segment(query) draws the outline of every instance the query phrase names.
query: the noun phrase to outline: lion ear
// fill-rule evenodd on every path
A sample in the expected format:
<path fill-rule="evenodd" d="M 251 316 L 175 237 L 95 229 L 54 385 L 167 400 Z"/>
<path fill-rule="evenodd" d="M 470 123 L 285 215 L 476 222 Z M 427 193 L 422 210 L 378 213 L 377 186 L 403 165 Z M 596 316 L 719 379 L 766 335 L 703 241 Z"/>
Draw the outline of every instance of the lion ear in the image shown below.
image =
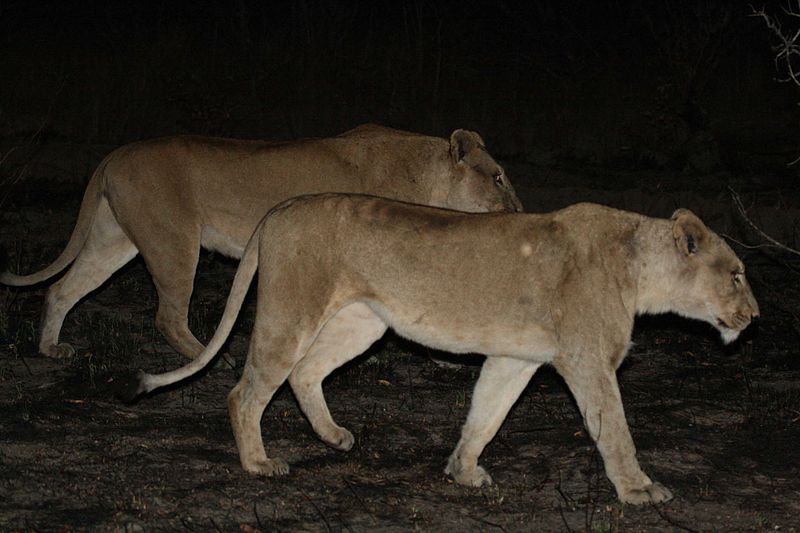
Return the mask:
<path fill-rule="evenodd" d="M 459 163 L 473 149 L 485 146 L 483 139 L 475 132 L 462 129 L 455 129 L 450 136 L 450 153 L 454 165 Z"/>
<path fill-rule="evenodd" d="M 708 230 L 704 223 L 693 213 L 687 209 L 677 209 L 672 216 L 673 226 L 672 230 L 676 245 L 683 254 L 688 256 L 695 254 L 698 250 L 703 248 L 707 240 Z"/>

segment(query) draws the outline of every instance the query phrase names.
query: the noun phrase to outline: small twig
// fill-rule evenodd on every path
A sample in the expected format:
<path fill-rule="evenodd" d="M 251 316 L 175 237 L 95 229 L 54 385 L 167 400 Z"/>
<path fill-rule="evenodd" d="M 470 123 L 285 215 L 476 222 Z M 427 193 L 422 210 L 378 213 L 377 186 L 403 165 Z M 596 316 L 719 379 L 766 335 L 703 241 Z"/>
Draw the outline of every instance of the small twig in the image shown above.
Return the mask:
<path fill-rule="evenodd" d="M 536 427 L 522 429 L 507 430 L 507 434 L 521 434 L 534 433 L 544 431 L 549 431 L 557 428 L 557 426 L 540 426 Z"/>
<path fill-rule="evenodd" d="M 684 531 L 692 533 L 700 533 L 699 531 L 691 528 L 677 521 L 670 517 L 660 509 L 659 505 L 651 503 L 651 507 L 656 511 L 661 518 L 672 526 Z"/>
<path fill-rule="evenodd" d="M 32 376 L 34 375 L 24 356 L 20 354 L 19 357 L 20 360 L 23 364 L 28 372 L 29 375 Z"/>
<path fill-rule="evenodd" d="M 255 501 L 253 503 L 253 512 L 255 516 L 256 520 L 256 522 L 260 531 L 264 531 L 264 527 L 261 521 L 258 511 L 257 507 L 258 503 L 259 502 Z"/>
<path fill-rule="evenodd" d="M 738 246 L 742 248 L 751 250 L 772 249 L 779 248 L 772 244 L 762 244 L 750 245 L 742 242 L 730 235 L 725 233 L 720 233 L 720 236 L 724 237 L 727 240 L 732 242 Z"/>
<path fill-rule="evenodd" d="M 473 516 L 473 519 L 479 522 L 489 526 L 500 530 L 506 533 L 507 531 L 503 525 L 495 523 L 480 517 L 474 518 Z"/>
<path fill-rule="evenodd" d="M 600 484 L 598 469 L 597 446 L 592 446 L 588 461 L 587 469 L 586 492 L 587 503 L 584 512 L 585 523 L 587 531 L 593 530 L 593 522 L 597 509 L 595 494 L 599 496 Z"/>
<path fill-rule="evenodd" d="M 749 226 L 762 238 L 772 244 L 772 246 L 787 252 L 800 256 L 800 251 L 785 245 L 774 239 L 759 228 L 748 216 L 740 197 L 733 188 L 729 187 L 732 200 L 740 215 Z"/>
<path fill-rule="evenodd" d="M 222 532 L 223 530 L 216 522 L 213 517 L 210 517 L 209 520 L 215 531 Z"/>
<path fill-rule="evenodd" d="M 559 469 L 559 480 L 555 488 L 561 497 L 568 506 L 572 506 L 573 499 L 569 497 L 562 491 L 561 486 L 561 473 Z"/>
<path fill-rule="evenodd" d="M 305 499 L 310 503 L 320 517 L 324 523 L 327 531 L 330 533 L 332 530 L 331 526 L 324 514 L 314 501 L 310 499 L 310 498 L 304 490 L 300 489 L 300 492 Z"/>
<path fill-rule="evenodd" d="M 4 163 L 7 158 L 19 147 L 16 146 L 12 147 L 7 151 L 6 151 L 0 159 L 0 167 Z"/>
<path fill-rule="evenodd" d="M 223 352 L 220 356 L 220 360 L 224 363 L 229 366 L 231 370 L 236 370 L 236 362 L 234 358 L 227 352 Z"/>
<path fill-rule="evenodd" d="M 571 528 L 564 514 L 563 507 L 559 504 L 558 508 L 561 518 L 564 524 L 566 529 L 569 533 L 573 533 L 574 530 Z"/>
<path fill-rule="evenodd" d="M 778 249 L 777 246 L 769 244 L 749 245 L 744 243 L 725 233 L 719 235 L 738 246 L 747 250 L 759 250 L 761 251 Z M 795 274 L 800 274 L 800 271 L 790 263 L 777 256 L 769 254 L 765 254 L 772 260 L 778 263 L 785 268 Z"/>
<path fill-rule="evenodd" d="M 375 518 L 372 513 L 367 507 L 364 502 L 363 498 L 358 495 L 350 481 L 344 476 L 340 479 L 342 479 L 349 490 L 355 499 L 361 507 L 372 520 L 373 524 L 376 524 Z"/>
<path fill-rule="evenodd" d="M 555 487 L 557 491 L 560 496 L 564 501 L 567 506 L 573 507 L 572 503 L 570 502 L 571 498 L 566 495 L 561 488 L 561 472 L 559 469 L 558 474 L 559 478 L 557 483 Z M 562 520 L 568 532 L 572 533 L 573 531 L 568 522 L 564 513 L 563 506 L 559 504 L 558 509 Z"/>

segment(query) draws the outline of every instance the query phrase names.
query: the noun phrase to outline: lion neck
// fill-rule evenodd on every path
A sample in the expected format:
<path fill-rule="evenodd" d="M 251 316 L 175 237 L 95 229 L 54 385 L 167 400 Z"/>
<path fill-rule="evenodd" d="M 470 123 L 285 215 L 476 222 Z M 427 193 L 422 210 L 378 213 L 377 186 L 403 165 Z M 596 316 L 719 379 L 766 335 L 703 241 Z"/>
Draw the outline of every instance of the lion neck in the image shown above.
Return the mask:
<path fill-rule="evenodd" d="M 672 222 L 664 219 L 645 219 L 638 228 L 636 238 L 638 245 L 638 276 L 636 306 L 636 314 L 654 314 L 670 312 L 680 312 L 683 289 L 687 286 L 686 273 L 680 253 L 675 245 L 672 233 Z"/>

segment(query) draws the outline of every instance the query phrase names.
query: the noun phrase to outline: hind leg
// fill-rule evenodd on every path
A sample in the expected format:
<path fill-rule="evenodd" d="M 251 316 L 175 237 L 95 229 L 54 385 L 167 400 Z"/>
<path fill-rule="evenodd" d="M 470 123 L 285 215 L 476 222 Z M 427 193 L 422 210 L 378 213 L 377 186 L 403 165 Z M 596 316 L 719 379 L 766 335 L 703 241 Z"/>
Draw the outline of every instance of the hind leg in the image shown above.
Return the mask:
<path fill-rule="evenodd" d="M 334 370 L 362 353 L 385 333 L 387 326 L 366 304 L 356 303 L 343 308 L 327 322 L 306 354 L 296 366 L 289 377 L 289 382 L 301 408 L 316 432 L 323 441 L 335 448 L 346 451 L 352 447 L 354 440 L 350 431 L 337 425 L 332 418 L 326 403 L 322 389 L 322 381 Z"/>
<path fill-rule="evenodd" d="M 158 307 L 155 320 L 156 326 L 174 350 L 192 359 L 201 353 L 204 347 L 192 333 L 188 326 L 188 314 L 200 249 L 200 232 L 195 235 L 178 233 L 171 227 L 160 225 L 160 221 L 155 221 L 156 229 L 160 236 L 158 242 L 140 243 L 140 250 L 157 290 L 158 298 Z"/>
<path fill-rule="evenodd" d="M 78 301 L 103 283 L 116 271 L 137 255 L 137 249 L 124 233 L 111 212 L 107 201 L 103 199 L 100 203 L 86 243 L 66 274 L 48 290 L 42 315 L 39 349 L 40 353 L 52 357 L 69 357 L 75 352 L 69 344 L 58 342 L 60 332 L 65 316 Z"/>
<path fill-rule="evenodd" d="M 268 373 L 247 365 L 239 382 L 230 393 L 227 401 L 231 423 L 239 454 L 242 467 L 248 472 L 258 475 L 270 476 L 285 475 L 290 470 L 288 465 L 282 458 L 268 458 L 264 447 L 260 423 L 264 410 L 276 391 L 289 374 L 289 368 Z"/>
<path fill-rule="evenodd" d="M 302 358 L 318 332 L 319 327 L 314 327 L 312 323 L 304 319 L 287 321 L 297 325 L 297 330 L 283 328 L 263 317 L 272 314 L 259 308 L 247 358 L 242 377 L 228 397 L 229 414 L 240 457 L 241 466 L 250 473 L 267 476 L 283 475 L 289 472 L 288 464 L 283 459 L 267 457 L 261 433 L 261 420 L 264 410 L 276 391 L 286 379 L 297 363 Z"/>
<path fill-rule="evenodd" d="M 174 279 L 169 289 L 158 289 L 159 299 L 159 305 L 156 316 L 156 327 L 165 337 L 172 348 L 189 358 L 194 359 L 203 351 L 204 345 L 193 335 L 188 326 L 188 312 L 193 284 L 181 282 L 178 287 Z"/>

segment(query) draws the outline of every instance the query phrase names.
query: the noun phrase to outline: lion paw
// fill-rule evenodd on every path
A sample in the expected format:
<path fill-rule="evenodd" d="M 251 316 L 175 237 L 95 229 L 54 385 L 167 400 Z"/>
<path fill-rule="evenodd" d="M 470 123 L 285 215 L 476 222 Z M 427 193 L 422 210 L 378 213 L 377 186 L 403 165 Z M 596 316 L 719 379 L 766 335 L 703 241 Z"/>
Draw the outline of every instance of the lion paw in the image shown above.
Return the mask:
<path fill-rule="evenodd" d="M 636 505 L 666 502 L 673 498 L 671 491 L 659 483 L 654 482 L 639 489 L 631 489 L 620 494 L 620 500 L 624 503 Z"/>
<path fill-rule="evenodd" d="M 455 480 L 459 483 L 465 485 L 477 487 L 488 486 L 492 485 L 493 481 L 489 473 L 481 466 L 477 466 L 472 472 L 462 472 L 458 477 L 454 476 Z"/>
<path fill-rule="evenodd" d="M 275 477 L 285 475 L 289 473 L 289 466 L 287 462 L 279 458 L 273 458 L 259 461 L 245 467 L 245 470 L 254 475 L 269 477 Z"/>
<path fill-rule="evenodd" d="M 70 344 L 66 343 L 60 343 L 56 345 L 51 345 L 45 349 L 40 351 L 43 355 L 54 358 L 70 358 L 75 355 L 75 350 Z"/>
<path fill-rule="evenodd" d="M 482 466 L 477 466 L 473 469 L 469 470 L 465 470 L 451 457 L 445 470 L 446 474 L 451 475 L 456 482 L 463 485 L 477 487 L 492 485 L 493 481 L 489 473 Z"/>
<path fill-rule="evenodd" d="M 333 438 L 327 439 L 329 438 L 324 439 L 327 444 L 336 449 L 342 451 L 349 451 L 354 446 L 354 437 L 352 433 L 346 429 L 339 427 L 334 434 Z"/>

